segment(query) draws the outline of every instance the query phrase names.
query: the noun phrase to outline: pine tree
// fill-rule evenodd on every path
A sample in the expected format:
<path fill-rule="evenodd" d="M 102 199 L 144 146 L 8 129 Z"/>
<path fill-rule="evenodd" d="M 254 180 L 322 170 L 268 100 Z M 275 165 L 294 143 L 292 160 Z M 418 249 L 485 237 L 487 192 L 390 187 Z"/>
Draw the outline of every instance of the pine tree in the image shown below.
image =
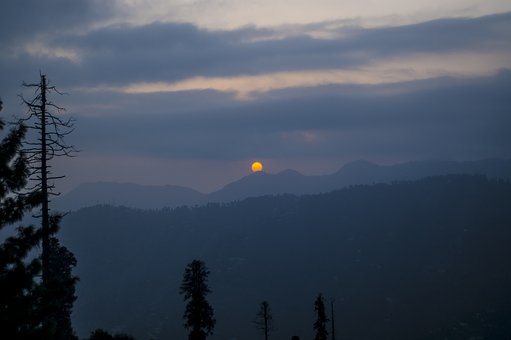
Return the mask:
<path fill-rule="evenodd" d="M 41 241 L 42 235 L 40 231 L 31 226 L 20 226 L 15 235 L 7 238 L 0 246 L 0 338 L 7 339 L 34 339 L 40 337 L 40 325 L 43 316 L 36 302 L 38 300 L 36 276 L 40 274 L 41 264 L 39 259 L 28 260 L 27 257 L 30 251 Z M 20 222 L 24 215 L 36 207 L 41 203 L 41 194 L 36 192 L 24 192 L 29 174 L 28 161 L 21 150 L 26 131 L 26 127 L 22 124 L 16 124 L 0 143 L 0 230 Z M 0 132 L 5 125 L 0 118 Z M 3 107 L 0 99 L 0 109 Z"/>
<path fill-rule="evenodd" d="M 207 336 L 212 334 L 216 321 L 214 317 L 213 309 L 206 299 L 206 296 L 211 292 L 208 286 L 208 281 L 209 271 L 202 260 L 194 260 L 186 267 L 180 289 L 180 294 L 184 294 L 184 300 L 188 302 L 186 306 L 183 318 L 185 321 L 184 327 L 190 331 L 189 336 L 189 340 L 204 340 Z"/>
<path fill-rule="evenodd" d="M 69 340 L 78 339 L 72 327 L 71 316 L 73 305 L 76 299 L 75 290 L 75 285 L 78 280 L 78 277 L 72 275 L 72 269 L 76 266 L 77 262 L 72 252 L 60 244 L 57 238 L 53 237 L 49 241 L 50 253 L 49 281 L 44 288 L 50 302 L 46 314 L 50 323 L 48 327 L 53 340 Z M 60 216 L 55 216 L 50 220 L 50 224 L 58 225 Z"/>
<path fill-rule="evenodd" d="M 314 340 L 327 340 L 328 334 L 326 325 L 329 320 L 326 315 L 325 308 L 324 299 L 321 293 L 319 293 L 316 299 L 314 304 L 316 313 L 317 313 L 317 318 L 315 322 L 313 327 L 315 331 L 315 335 Z"/>
<path fill-rule="evenodd" d="M 268 301 L 264 301 L 260 303 L 260 308 L 256 316 L 256 320 L 254 321 L 256 328 L 264 334 L 265 340 L 268 340 L 269 334 L 272 329 L 273 331 L 273 318 L 271 314 L 271 310 Z"/>

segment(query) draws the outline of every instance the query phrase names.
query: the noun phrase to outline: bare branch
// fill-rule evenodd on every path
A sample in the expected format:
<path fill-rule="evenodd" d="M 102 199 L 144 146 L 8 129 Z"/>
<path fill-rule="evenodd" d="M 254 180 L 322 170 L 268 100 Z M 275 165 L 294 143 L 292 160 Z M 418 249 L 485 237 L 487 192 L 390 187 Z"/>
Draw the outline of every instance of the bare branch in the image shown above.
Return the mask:
<path fill-rule="evenodd" d="M 18 119 L 18 124 L 24 124 L 29 130 L 37 132 L 39 136 L 25 141 L 22 153 L 30 165 L 29 174 L 33 184 L 31 190 L 46 190 L 48 195 L 54 196 L 60 194 L 55 191 L 55 185 L 47 182 L 56 180 L 66 177 L 51 174 L 51 165 L 47 163 L 56 157 L 74 157 L 76 152 L 80 152 L 75 147 L 66 143 L 65 138 L 74 131 L 74 118 L 64 117 L 58 115 L 67 110 L 54 102 L 48 97 L 52 94 L 65 95 L 66 93 L 61 92 L 53 85 L 50 86 L 45 76 L 41 75 L 41 83 L 23 83 L 24 88 L 33 89 L 33 95 L 29 100 L 20 93 L 19 97 L 22 103 L 28 108 L 25 117 Z M 41 181 L 45 181 L 44 186 Z"/>

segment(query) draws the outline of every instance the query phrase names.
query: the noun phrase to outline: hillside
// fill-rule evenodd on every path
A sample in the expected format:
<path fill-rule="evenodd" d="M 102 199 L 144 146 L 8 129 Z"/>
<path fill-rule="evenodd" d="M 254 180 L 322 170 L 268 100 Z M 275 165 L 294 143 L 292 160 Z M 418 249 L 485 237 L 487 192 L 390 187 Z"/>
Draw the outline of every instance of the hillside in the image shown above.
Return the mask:
<path fill-rule="evenodd" d="M 228 204 L 211 204 L 200 207 L 145 211 L 119 207 L 97 206 L 66 215 L 61 233 L 62 241 L 77 255 L 79 282 L 74 325 L 82 336 L 98 327 L 135 334 L 138 339 L 185 338 L 181 318 L 184 305 L 178 291 L 184 266 L 194 258 L 203 259 L 210 268 L 211 301 L 218 321 L 213 339 L 259 339 L 252 323 L 259 302 L 266 298 L 272 306 L 276 325 L 274 338 L 288 339 L 295 334 L 304 339 L 312 338 L 313 300 L 319 291 L 336 299 L 336 336 L 341 339 L 435 339 L 502 338 L 511 332 L 511 249 L 508 244 L 511 239 L 511 184 L 478 176 L 444 176 L 409 182 L 352 187 L 325 194 L 301 196 L 288 195 L 259 197 Z"/>
<path fill-rule="evenodd" d="M 431 161 L 411 162 L 385 166 L 379 165 L 365 161 L 357 161 L 347 164 L 335 173 L 329 175 L 315 176 L 305 176 L 293 170 L 286 170 L 276 174 L 260 172 L 249 175 L 229 184 L 217 191 L 208 194 L 204 194 L 194 190 L 177 186 L 147 186 L 128 183 L 113 183 L 109 182 L 85 183 L 62 197 L 55 198 L 54 206 L 56 210 L 67 211 L 100 204 L 104 204 L 145 209 L 160 209 L 166 207 L 190 206 L 212 202 L 229 202 L 257 196 L 282 194 L 286 193 L 299 195 L 326 192 L 343 188 L 352 185 L 364 184 L 387 183 L 394 181 L 415 180 L 431 176 L 454 174 L 474 174 L 485 175 L 491 178 L 504 178 L 511 179 L 511 159 L 488 159 L 484 160 L 460 162 L 448 161 Z"/>

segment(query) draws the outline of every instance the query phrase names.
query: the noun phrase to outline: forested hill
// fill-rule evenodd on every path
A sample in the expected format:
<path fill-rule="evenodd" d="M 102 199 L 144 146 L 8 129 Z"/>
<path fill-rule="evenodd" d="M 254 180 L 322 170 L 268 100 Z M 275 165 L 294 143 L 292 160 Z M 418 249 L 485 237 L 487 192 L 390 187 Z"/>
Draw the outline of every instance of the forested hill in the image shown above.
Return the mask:
<path fill-rule="evenodd" d="M 252 322 L 260 302 L 265 299 L 271 303 L 276 326 L 272 339 L 287 339 L 297 334 L 303 339 L 312 339 L 313 301 L 318 292 L 336 299 L 336 336 L 340 339 L 503 339 L 511 333 L 511 183 L 478 176 L 457 176 L 453 175 L 399 183 L 352 187 L 325 194 L 301 196 L 266 196 L 233 203 L 148 211 L 100 206 L 80 210 L 65 217 L 61 234 L 64 244 L 74 252 L 78 260 L 77 273 L 80 277 L 74 323 L 82 337 L 96 327 L 131 333 L 139 339 L 185 338 L 182 322 L 183 302 L 178 290 L 185 265 L 196 257 L 204 260 L 210 269 L 211 303 L 215 310 L 217 325 L 213 339 L 260 339 Z"/>
<path fill-rule="evenodd" d="M 176 186 L 148 186 L 126 183 L 114 183 L 102 182 L 82 184 L 64 196 L 55 198 L 53 207 L 57 210 L 68 211 L 100 204 L 104 204 L 145 209 L 160 209 L 166 207 L 176 207 L 186 205 L 205 204 L 209 202 L 228 202 L 266 195 L 274 195 L 287 193 L 299 195 L 329 192 L 353 185 L 383 183 L 389 183 L 393 181 L 416 180 L 433 176 L 452 174 L 459 174 L 484 175 L 490 178 L 500 178 L 511 179 L 511 159 L 487 159 L 483 160 L 459 162 L 451 161 L 429 161 L 411 162 L 385 166 L 363 161 L 356 161 L 347 164 L 335 173 L 329 175 L 311 176 L 306 176 L 292 170 L 286 170 L 276 174 L 260 172 L 248 175 L 234 182 L 228 184 L 218 191 L 206 194 L 187 188 Z"/>

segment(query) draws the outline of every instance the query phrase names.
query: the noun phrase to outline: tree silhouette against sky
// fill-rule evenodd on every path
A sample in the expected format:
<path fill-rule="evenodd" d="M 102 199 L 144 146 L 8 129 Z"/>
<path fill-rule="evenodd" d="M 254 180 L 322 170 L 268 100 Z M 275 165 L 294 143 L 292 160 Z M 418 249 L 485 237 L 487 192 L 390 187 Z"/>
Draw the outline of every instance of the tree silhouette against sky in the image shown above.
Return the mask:
<path fill-rule="evenodd" d="M 206 296 L 211 292 L 208 286 L 208 281 L 209 271 L 203 261 L 197 260 L 193 260 L 185 269 L 180 289 L 180 294 L 184 295 L 184 299 L 187 303 L 183 317 L 185 321 L 184 326 L 190 331 L 189 336 L 189 340 L 204 340 L 207 336 L 212 334 L 216 321 L 214 317 L 213 309 L 206 299 Z"/>
<path fill-rule="evenodd" d="M 316 299 L 314 304 L 317 317 L 313 327 L 315 331 L 315 335 L 314 340 L 327 340 L 328 336 L 328 333 L 326 325 L 329 320 L 327 317 L 325 310 L 324 297 L 320 292 Z"/>
<path fill-rule="evenodd" d="M 260 305 L 259 311 L 257 312 L 255 321 L 254 321 L 256 328 L 264 334 L 265 340 L 268 340 L 269 334 L 273 327 L 273 317 L 271 314 L 271 309 L 269 304 L 267 301 L 263 301 Z"/>

